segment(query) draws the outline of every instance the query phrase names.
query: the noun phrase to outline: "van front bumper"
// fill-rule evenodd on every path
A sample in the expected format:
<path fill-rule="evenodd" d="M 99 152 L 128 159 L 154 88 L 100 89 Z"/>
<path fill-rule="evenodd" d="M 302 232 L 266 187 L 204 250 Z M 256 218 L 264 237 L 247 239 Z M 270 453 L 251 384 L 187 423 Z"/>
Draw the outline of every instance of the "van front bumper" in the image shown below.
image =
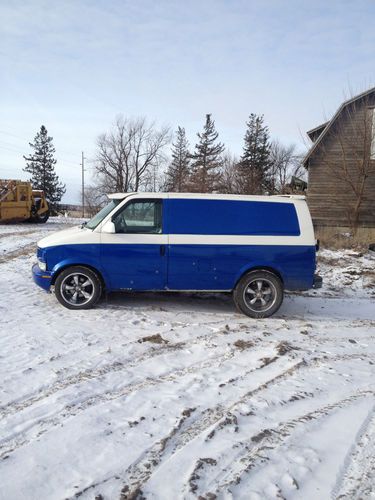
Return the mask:
<path fill-rule="evenodd" d="M 52 276 L 51 272 L 47 271 L 43 271 L 39 268 L 38 264 L 34 264 L 32 267 L 32 274 L 34 282 L 39 286 L 45 290 L 49 292 L 52 280 Z"/>
<path fill-rule="evenodd" d="M 321 288 L 322 288 L 323 283 L 323 279 L 320 275 L 316 274 L 314 274 L 313 287 L 314 289 Z"/>

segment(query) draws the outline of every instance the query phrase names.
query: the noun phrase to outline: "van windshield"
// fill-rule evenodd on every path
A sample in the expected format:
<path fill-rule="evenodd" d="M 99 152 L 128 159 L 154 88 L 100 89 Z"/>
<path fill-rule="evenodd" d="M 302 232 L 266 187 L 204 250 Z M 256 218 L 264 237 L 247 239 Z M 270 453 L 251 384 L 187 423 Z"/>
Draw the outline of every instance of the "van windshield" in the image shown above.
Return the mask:
<path fill-rule="evenodd" d="M 123 200 L 121 199 L 113 199 L 101 210 L 91 219 L 90 219 L 84 227 L 94 230 L 110 212 Z"/>

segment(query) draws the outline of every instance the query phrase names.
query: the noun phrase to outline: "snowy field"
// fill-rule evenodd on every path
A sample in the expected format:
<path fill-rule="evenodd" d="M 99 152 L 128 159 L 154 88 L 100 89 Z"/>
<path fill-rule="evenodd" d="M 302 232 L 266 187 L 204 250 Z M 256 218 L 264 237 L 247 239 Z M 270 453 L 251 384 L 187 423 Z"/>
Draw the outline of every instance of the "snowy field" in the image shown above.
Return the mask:
<path fill-rule="evenodd" d="M 253 320 L 237 313 L 229 296 L 187 296 L 155 294 L 113 294 L 93 310 L 73 312 L 60 306 L 54 297 L 33 285 L 30 271 L 38 238 L 67 225 L 72 220 L 52 219 L 45 225 L 22 224 L 0 227 L 0 496 L 1 500 L 122 499 L 257 499 L 375 499 L 375 257 L 354 252 L 321 251 L 320 271 L 325 281 L 323 290 L 288 295 L 277 316 L 267 320 Z"/>

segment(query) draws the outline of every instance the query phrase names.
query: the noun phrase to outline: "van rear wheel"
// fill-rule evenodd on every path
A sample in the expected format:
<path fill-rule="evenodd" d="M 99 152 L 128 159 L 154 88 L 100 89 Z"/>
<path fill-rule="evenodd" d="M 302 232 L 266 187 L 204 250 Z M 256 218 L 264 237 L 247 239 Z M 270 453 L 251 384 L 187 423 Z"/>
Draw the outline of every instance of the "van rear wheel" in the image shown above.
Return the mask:
<path fill-rule="evenodd" d="M 236 287 L 233 293 L 234 302 L 239 310 L 250 317 L 257 318 L 264 318 L 269 317 L 275 313 L 280 307 L 283 301 L 283 286 L 280 278 L 270 271 L 256 270 L 248 273 L 241 278 Z"/>
<path fill-rule="evenodd" d="M 67 308 L 72 309 L 88 309 L 94 306 L 99 299 L 101 295 L 102 288 L 100 278 L 91 270 L 82 266 L 72 266 L 62 271 L 56 279 L 55 286 L 55 293 L 56 297 L 61 304 Z"/>

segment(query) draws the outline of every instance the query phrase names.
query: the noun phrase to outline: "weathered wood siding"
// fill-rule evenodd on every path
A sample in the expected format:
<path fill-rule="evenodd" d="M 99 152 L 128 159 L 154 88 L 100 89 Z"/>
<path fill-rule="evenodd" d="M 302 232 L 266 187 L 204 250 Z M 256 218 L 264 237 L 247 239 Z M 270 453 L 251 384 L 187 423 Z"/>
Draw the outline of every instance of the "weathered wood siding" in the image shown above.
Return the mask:
<path fill-rule="evenodd" d="M 361 131 L 364 126 L 366 116 L 370 116 L 369 106 L 375 106 L 375 92 L 363 102 L 355 102 L 352 107 L 344 110 L 333 125 L 331 131 L 327 133 L 309 159 L 308 164 L 308 183 L 307 200 L 315 226 L 348 226 L 348 210 L 356 203 L 356 198 L 348 183 L 339 178 L 343 173 L 343 166 L 346 167 L 350 178 L 353 182 L 357 182 L 360 162 L 359 158 L 366 152 L 370 157 L 370 147 L 371 136 L 370 128 L 368 128 L 367 137 L 361 139 Z M 375 227 L 375 160 L 372 160 L 370 174 L 366 181 L 363 202 L 359 212 L 359 226 L 368 227 Z"/>

